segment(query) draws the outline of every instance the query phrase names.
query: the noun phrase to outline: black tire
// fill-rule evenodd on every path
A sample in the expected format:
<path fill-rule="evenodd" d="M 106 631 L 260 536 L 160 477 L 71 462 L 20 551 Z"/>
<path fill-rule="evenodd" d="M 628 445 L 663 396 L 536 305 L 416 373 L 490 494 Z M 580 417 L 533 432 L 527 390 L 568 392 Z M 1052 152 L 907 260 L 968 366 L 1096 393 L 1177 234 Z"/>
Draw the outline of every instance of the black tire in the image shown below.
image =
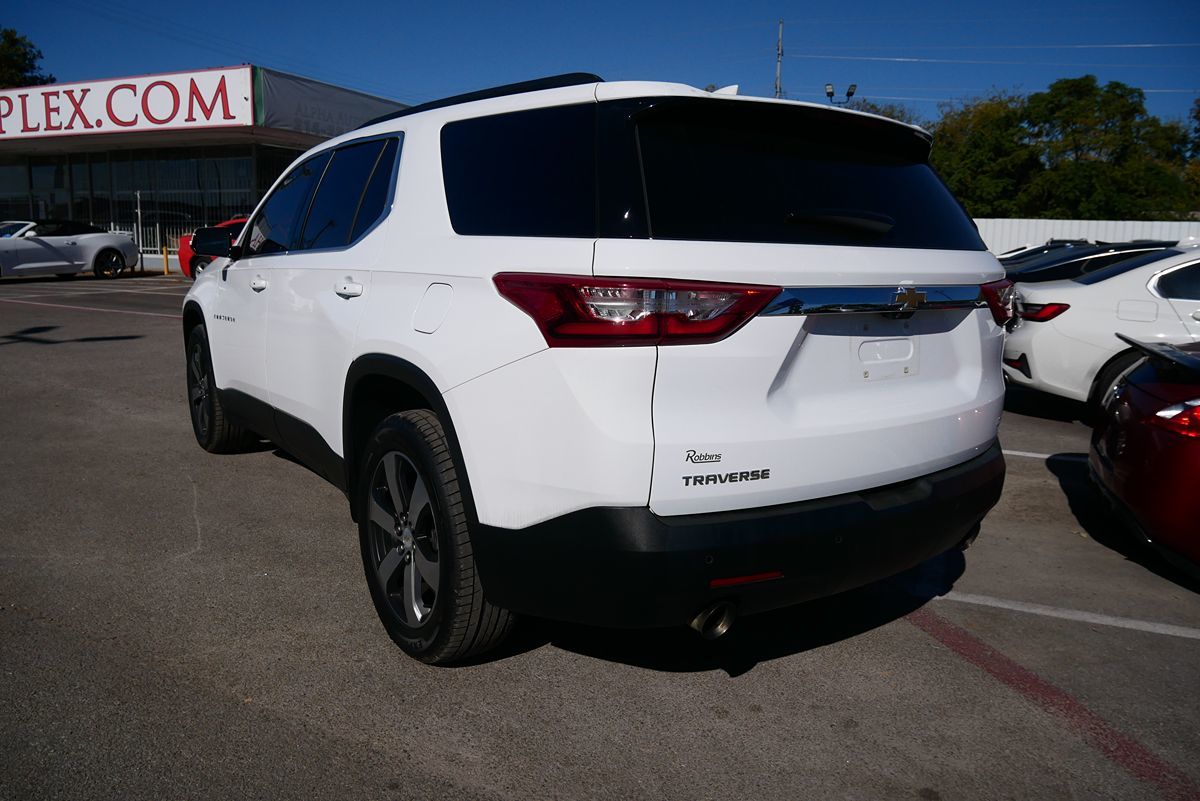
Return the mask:
<path fill-rule="evenodd" d="M 199 273 L 212 262 L 211 258 L 203 256 L 192 257 L 189 267 L 190 269 L 190 278 L 194 281 Z"/>
<path fill-rule="evenodd" d="M 98 253 L 93 264 L 93 273 L 97 278 L 108 279 L 115 279 L 125 270 L 124 258 L 119 251 L 112 249 L 105 249 Z"/>
<path fill-rule="evenodd" d="M 242 451 L 253 445 L 258 439 L 255 435 L 229 421 L 216 390 L 208 341 L 204 324 L 193 327 L 186 340 L 186 362 L 185 366 L 189 411 L 196 440 L 203 449 L 211 453 L 232 453 Z"/>
<path fill-rule="evenodd" d="M 1117 355 L 1100 370 L 1094 382 L 1089 396 L 1087 413 L 1093 422 L 1097 419 L 1107 398 L 1123 373 L 1143 357 L 1138 351 L 1128 350 Z"/>
<path fill-rule="evenodd" d="M 476 570 L 466 512 L 455 464 L 438 417 L 428 410 L 412 410 L 387 417 L 373 432 L 367 444 L 356 498 L 364 572 L 375 608 L 388 634 L 408 655 L 428 664 L 445 665 L 474 656 L 497 646 L 511 631 L 514 616 L 486 601 Z"/>

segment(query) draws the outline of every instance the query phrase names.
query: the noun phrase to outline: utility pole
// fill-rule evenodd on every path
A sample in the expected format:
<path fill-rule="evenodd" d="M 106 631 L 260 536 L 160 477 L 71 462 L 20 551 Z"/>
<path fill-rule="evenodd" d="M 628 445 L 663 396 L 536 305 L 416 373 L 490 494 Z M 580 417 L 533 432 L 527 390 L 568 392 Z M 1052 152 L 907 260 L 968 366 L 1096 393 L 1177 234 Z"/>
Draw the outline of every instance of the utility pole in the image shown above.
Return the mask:
<path fill-rule="evenodd" d="M 782 97 L 781 72 L 783 53 L 783 40 L 782 42 L 784 21 L 780 18 L 777 45 L 777 59 L 775 81 L 774 92 L 774 96 L 777 100 Z"/>

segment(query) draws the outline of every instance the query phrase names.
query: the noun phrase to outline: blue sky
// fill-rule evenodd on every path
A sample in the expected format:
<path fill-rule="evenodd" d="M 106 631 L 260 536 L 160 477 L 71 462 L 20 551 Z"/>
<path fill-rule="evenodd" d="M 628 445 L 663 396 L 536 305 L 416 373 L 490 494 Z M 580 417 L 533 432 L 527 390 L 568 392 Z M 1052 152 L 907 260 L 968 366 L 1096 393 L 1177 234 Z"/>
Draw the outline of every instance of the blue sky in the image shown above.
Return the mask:
<path fill-rule="evenodd" d="M 593 71 L 608 79 L 673 80 L 698 86 L 740 84 L 742 94 L 769 95 L 773 93 L 777 20 L 785 19 L 783 86 L 789 98 L 820 101 L 827 81 L 842 91 L 852 81 L 863 98 L 907 104 L 927 119 L 937 117 L 937 102 L 977 96 L 995 88 L 1027 92 L 1042 90 L 1055 79 L 1089 74 L 1146 89 L 1149 112 L 1170 119 L 1182 119 L 1200 92 L 1200 2 L 1090 3 L 1018 0 L 988 4 L 937 0 L 910 4 L 869 0 L 852 4 L 777 2 L 646 2 L 469 4 L 338 3 L 296 0 L 285 3 L 163 1 L 141 7 L 133 0 L 8 0 L 0 24 L 29 36 L 44 52 L 43 69 L 66 81 L 249 63 L 277 68 L 413 103 L 498 84 L 569 71 Z"/>

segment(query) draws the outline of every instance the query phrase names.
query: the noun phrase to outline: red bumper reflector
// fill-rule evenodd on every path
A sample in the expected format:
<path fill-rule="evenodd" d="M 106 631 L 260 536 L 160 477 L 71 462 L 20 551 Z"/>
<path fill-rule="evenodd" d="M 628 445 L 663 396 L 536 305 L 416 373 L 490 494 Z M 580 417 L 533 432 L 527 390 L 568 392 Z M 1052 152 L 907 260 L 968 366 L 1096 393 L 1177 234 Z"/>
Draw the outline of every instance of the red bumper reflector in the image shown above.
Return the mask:
<path fill-rule="evenodd" d="M 748 575 L 713 579 L 709 582 L 710 588 L 714 589 L 772 580 L 782 578 L 784 574 L 780 571 L 769 571 Z"/>

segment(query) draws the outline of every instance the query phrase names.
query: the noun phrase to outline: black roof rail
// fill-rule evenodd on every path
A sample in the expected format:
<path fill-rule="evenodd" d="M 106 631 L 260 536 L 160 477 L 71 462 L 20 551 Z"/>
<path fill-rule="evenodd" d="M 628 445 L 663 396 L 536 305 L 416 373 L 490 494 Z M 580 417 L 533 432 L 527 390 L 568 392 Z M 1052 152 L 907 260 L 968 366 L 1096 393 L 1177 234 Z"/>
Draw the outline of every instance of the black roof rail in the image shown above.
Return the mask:
<path fill-rule="evenodd" d="M 384 115 L 364 123 L 357 128 L 361 129 L 382 122 L 431 110 L 476 101 L 549 89 L 603 82 L 601 77 L 592 73 L 575 72 L 499 86 L 431 101 Z"/>

